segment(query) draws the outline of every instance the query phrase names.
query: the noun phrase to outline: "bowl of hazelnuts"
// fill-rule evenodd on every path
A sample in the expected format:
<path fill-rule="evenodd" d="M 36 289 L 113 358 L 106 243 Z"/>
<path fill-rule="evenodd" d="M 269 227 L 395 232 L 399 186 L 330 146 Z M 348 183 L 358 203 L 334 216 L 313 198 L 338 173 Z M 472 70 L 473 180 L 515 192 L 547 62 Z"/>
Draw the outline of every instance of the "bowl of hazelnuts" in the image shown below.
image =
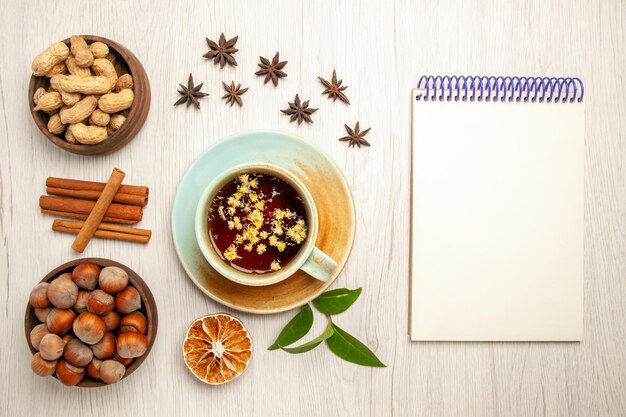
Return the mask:
<path fill-rule="evenodd" d="M 145 282 L 131 269 L 117 262 L 100 258 L 85 258 L 68 262 L 52 270 L 31 291 L 25 317 L 25 329 L 27 342 L 33 355 L 31 365 L 33 372 L 40 376 L 53 376 L 67 386 L 98 387 L 113 384 L 128 376 L 138 368 L 150 352 L 157 332 L 158 316 L 154 299 Z"/>
<path fill-rule="evenodd" d="M 33 59 L 31 67 L 32 75 L 29 86 L 28 97 L 31 113 L 36 125 L 51 142 L 69 152 L 85 155 L 104 154 L 118 149 L 134 138 L 145 122 L 150 105 L 151 94 L 148 78 L 142 65 L 135 55 L 122 45 L 103 37 L 87 35 L 76 35 L 51 44 Z"/>

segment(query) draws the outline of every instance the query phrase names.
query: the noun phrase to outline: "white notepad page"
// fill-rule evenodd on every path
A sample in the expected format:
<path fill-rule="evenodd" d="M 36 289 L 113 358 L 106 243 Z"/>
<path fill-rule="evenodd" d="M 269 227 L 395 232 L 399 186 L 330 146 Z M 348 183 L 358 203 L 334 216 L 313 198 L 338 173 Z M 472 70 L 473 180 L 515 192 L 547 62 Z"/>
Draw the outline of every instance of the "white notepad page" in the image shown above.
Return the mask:
<path fill-rule="evenodd" d="M 410 335 L 412 340 L 435 341 L 579 341 L 582 337 L 583 295 L 583 247 L 584 103 L 415 101 L 417 90 L 413 90 L 411 297 Z"/>

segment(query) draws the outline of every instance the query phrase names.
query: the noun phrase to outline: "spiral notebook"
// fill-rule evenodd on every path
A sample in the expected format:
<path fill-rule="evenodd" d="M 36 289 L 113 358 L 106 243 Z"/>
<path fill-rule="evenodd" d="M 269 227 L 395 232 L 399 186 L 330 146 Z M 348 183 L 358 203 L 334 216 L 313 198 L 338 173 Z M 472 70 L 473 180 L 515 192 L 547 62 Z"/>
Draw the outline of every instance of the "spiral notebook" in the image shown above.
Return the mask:
<path fill-rule="evenodd" d="M 583 294 L 584 85 L 577 78 L 483 77 L 427 76 L 421 78 L 412 96 L 412 198 L 410 336 L 413 341 L 578 341 L 582 339 Z"/>

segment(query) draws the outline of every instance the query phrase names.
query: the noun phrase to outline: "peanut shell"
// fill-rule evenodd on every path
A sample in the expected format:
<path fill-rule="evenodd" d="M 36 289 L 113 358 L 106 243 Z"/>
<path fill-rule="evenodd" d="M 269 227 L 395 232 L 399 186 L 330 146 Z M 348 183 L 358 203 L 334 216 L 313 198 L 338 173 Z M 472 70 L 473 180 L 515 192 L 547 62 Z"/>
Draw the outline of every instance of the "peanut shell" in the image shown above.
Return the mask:
<path fill-rule="evenodd" d="M 105 127 L 109 124 L 110 120 L 110 115 L 98 109 L 95 109 L 89 118 L 89 122 L 91 125 L 102 126 L 100 127 Z"/>
<path fill-rule="evenodd" d="M 89 45 L 89 47 L 95 59 L 96 58 L 105 58 L 109 53 L 109 49 L 107 45 L 101 42 L 93 42 L 93 43 Z"/>
<path fill-rule="evenodd" d="M 51 45 L 45 50 L 36 56 L 32 63 L 32 72 L 34 76 L 43 76 L 50 71 L 53 67 L 66 59 L 69 55 L 69 48 L 62 42 L 56 42 Z"/>
<path fill-rule="evenodd" d="M 92 73 L 89 67 L 85 68 L 83 68 L 77 65 L 75 57 L 71 54 L 65 61 L 68 70 L 71 75 L 88 76 L 92 75 Z"/>
<path fill-rule="evenodd" d="M 69 130 L 72 134 L 75 139 L 80 143 L 85 144 L 96 144 L 101 142 L 108 137 L 107 131 L 105 127 L 93 126 L 88 126 L 82 123 L 79 123 L 70 125 Z"/>
<path fill-rule="evenodd" d="M 64 105 L 61 99 L 61 95 L 57 92 L 47 92 L 38 98 L 37 104 L 34 110 L 52 111 L 60 108 Z"/>
<path fill-rule="evenodd" d="M 86 95 L 97 94 L 107 94 L 110 90 L 110 81 L 107 77 L 101 76 L 89 76 L 67 75 L 56 75 L 51 78 L 51 84 L 55 89 L 75 93 L 81 93 Z"/>
<path fill-rule="evenodd" d="M 133 88 L 133 79 L 131 75 L 129 74 L 122 74 L 117 80 L 114 91 L 116 92 L 120 92 L 121 90 L 128 89 L 132 90 Z"/>
<path fill-rule="evenodd" d="M 94 60 L 94 56 L 86 42 L 81 36 L 74 35 L 70 37 L 71 51 L 76 59 L 76 64 L 80 67 L 85 68 L 91 66 Z"/>
<path fill-rule="evenodd" d="M 46 77 L 50 78 L 55 75 L 60 74 L 64 74 L 67 72 L 67 68 L 64 62 L 60 62 L 51 68 L 45 75 Z"/>
<path fill-rule="evenodd" d="M 61 118 L 59 114 L 55 114 L 50 117 L 50 118 L 47 125 L 48 131 L 53 134 L 57 135 L 61 133 L 65 130 L 65 125 L 61 122 Z"/>
<path fill-rule="evenodd" d="M 134 99 L 134 95 L 133 91 L 129 89 L 125 89 L 117 93 L 111 93 L 103 95 L 98 101 L 98 108 L 103 111 L 110 114 L 119 112 L 126 109 L 130 108 L 132 104 Z"/>
<path fill-rule="evenodd" d="M 72 107 L 63 108 L 60 112 L 60 119 L 63 124 L 73 124 L 78 123 L 88 118 L 92 113 L 96 109 L 98 101 L 95 97 L 91 96 L 86 96 L 78 102 Z"/>
<path fill-rule="evenodd" d="M 114 66 L 111 62 L 104 58 L 99 58 L 94 60 L 91 68 L 97 76 L 105 76 L 109 81 L 111 91 L 115 86 L 118 79 Z"/>

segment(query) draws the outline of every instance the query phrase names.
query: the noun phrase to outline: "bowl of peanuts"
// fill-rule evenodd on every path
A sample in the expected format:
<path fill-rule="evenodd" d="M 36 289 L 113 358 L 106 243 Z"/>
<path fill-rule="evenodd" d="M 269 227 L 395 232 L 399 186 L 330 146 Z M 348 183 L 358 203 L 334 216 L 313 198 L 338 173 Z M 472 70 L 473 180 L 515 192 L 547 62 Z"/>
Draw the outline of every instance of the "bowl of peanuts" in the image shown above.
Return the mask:
<path fill-rule="evenodd" d="M 112 152 L 124 146 L 135 137 L 145 122 L 149 110 L 151 97 L 149 81 L 143 66 L 133 53 L 123 46 L 103 37 L 88 35 L 76 36 L 54 43 L 35 57 L 32 63 L 32 75 L 29 86 L 28 97 L 32 116 L 37 126 L 50 141 L 64 150 L 80 155 L 98 155 Z"/>

